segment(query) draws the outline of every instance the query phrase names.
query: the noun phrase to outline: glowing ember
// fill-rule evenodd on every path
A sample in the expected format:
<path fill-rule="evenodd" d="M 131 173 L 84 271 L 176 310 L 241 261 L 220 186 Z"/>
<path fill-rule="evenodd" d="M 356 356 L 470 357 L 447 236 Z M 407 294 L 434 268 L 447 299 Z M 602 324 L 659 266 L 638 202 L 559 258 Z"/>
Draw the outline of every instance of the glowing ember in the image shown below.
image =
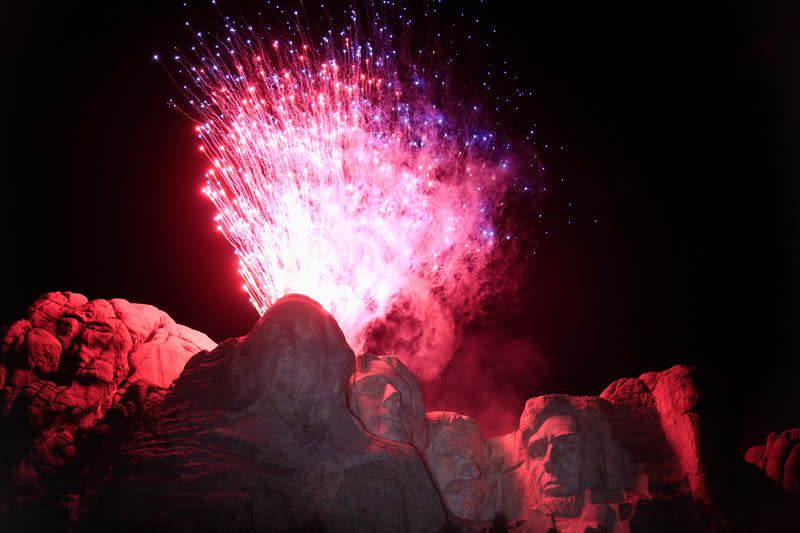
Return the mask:
<path fill-rule="evenodd" d="M 216 226 L 235 249 L 246 291 L 260 314 L 285 293 L 304 293 L 318 300 L 335 316 L 355 350 L 361 348 L 366 327 L 384 317 L 398 301 L 428 310 L 416 316 L 434 320 L 432 313 L 450 315 L 457 306 L 473 304 L 484 283 L 484 271 L 497 241 L 490 215 L 512 179 L 493 147 L 493 135 L 464 124 L 464 117 L 448 116 L 429 87 L 443 82 L 424 78 L 414 66 L 400 65 L 387 29 L 378 26 L 372 41 L 358 41 L 347 32 L 323 38 L 316 46 L 301 36 L 293 41 L 236 37 L 199 50 L 191 57 L 175 57 L 193 84 L 184 87 L 196 112 L 201 149 L 212 162 L 203 191 L 217 207 Z M 446 325 L 424 324 L 437 332 L 415 348 L 414 357 L 425 359 L 427 351 L 453 349 L 452 317 L 445 317 Z M 427 378 L 437 372 L 427 364 L 410 364 Z"/>

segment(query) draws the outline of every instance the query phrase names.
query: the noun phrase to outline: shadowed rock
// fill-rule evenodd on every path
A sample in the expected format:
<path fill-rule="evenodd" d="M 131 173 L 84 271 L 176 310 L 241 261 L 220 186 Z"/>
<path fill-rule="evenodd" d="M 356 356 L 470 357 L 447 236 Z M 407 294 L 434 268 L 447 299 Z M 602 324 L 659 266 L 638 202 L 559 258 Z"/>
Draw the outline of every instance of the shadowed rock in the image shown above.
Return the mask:
<path fill-rule="evenodd" d="M 800 494 L 800 429 L 793 428 L 780 432 L 770 433 L 764 445 L 754 446 L 747 450 L 745 457 L 746 461 L 757 466 L 765 472 L 767 476 L 788 492 Z"/>
<path fill-rule="evenodd" d="M 156 410 L 152 419 L 138 430 L 123 450 L 115 469 L 115 492 L 98 506 L 103 511 L 96 525 L 126 529 L 149 528 L 186 531 L 201 529 L 277 531 L 322 528 L 327 531 L 435 531 L 446 521 L 441 501 L 415 448 L 368 434 L 346 406 L 346 388 L 354 370 L 354 356 L 333 318 L 311 299 L 291 295 L 274 304 L 245 337 L 228 341 L 209 353 L 201 353 L 191 359 L 165 401 Z"/>
<path fill-rule="evenodd" d="M 600 395 L 618 408 L 614 420 L 617 437 L 636 462 L 643 466 L 650 498 L 637 504 L 631 525 L 633 531 L 647 531 L 660 528 L 702 531 L 714 528 L 733 530 L 784 531 L 788 523 L 796 522 L 789 509 L 793 506 L 787 492 L 782 492 L 760 472 L 746 464 L 738 454 L 728 421 L 737 414 L 730 409 L 729 395 L 737 393 L 733 390 L 728 390 L 695 368 L 678 365 L 661 372 L 648 372 L 637 378 L 624 378 L 611 383 Z M 760 465 L 757 450 L 750 450 L 747 458 Z M 762 468 L 769 473 L 765 460 Z"/>

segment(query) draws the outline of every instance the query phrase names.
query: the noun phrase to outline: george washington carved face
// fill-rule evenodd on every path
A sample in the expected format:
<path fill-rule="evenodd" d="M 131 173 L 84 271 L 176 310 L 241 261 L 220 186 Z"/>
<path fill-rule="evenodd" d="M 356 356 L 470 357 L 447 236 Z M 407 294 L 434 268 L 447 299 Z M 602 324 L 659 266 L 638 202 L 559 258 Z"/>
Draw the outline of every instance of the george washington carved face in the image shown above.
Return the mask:
<path fill-rule="evenodd" d="M 293 294 L 283 297 L 272 305 L 258 322 L 242 344 L 252 360 L 252 367 L 242 368 L 239 372 L 252 375 L 246 380 L 255 390 L 268 389 L 278 403 L 323 406 L 342 398 L 354 369 L 354 356 L 335 320 L 319 303 L 305 296 Z"/>

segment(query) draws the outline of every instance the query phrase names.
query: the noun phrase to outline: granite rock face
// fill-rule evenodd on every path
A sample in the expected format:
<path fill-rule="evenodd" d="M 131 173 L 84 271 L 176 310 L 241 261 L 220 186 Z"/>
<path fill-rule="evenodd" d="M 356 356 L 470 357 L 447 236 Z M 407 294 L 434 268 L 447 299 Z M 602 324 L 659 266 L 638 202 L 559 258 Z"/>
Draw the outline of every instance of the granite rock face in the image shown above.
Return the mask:
<path fill-rule="evenodd" d="M 41 513 L 41 506 L 61 508 L 55 525 L 67 520 L 76 512 L 76 495 L 81 489 L 76 465 L 82 452 L 82 436 L 97 427 L 112 408 L 124 409 L 138 391 L 143 394 L 168 387 L 181 372 L 187 360 L 198 351 L 213 348 L 216 344 L 205 335 L 175 323 L 167 314 L 149 305 L 137 304 L 120 299 L 90 301 L 80 294 L 65 292 L 47 293 L 31 305 L 24 318 L 13 323 L 3 333 L 0 342 L 0 434 L 15 438 L 4 438 L 1 445 L 3 477 L 0 481 L 0 491 L 8 493 L 6 509 L 8 524 L 50 526 L 39 521 L 53 513 Z"/>
<path fill-rule="evenodd" d="M 696 384 L 692 377 L 693 370 L 683 366 L 676 366 L 666 371 L 645 373 L 639 378 L 624 378 L 611 383 L 599 396 L 617 407 L 615 425 L 633 459 L 646 465 L 649 491 L 655 495 L 689 494 L 700 500 L 707 499 L 700 443 L 700 422 L 697 409 L 699 395 Z"/>
<path fill-rule="evenodd" d="M 263 531 L 436 531 L 447 521 L 441 500 L 418 452 L 413 446 L 378 437 L 366 431 L 347 407 L 347 388 L 354 371 L 354 355 L 333 318 L 314 301 L 302 296 L 287 296 L 272 306 L 247 336 L 222 343 L 216 350 L 193 356 L 163 403 L 123 446 L 114 469 L 113 489 L 105 500 L 99 502 L 93 520 L 86 527 L 144 530 L 195 531 L 201 529 Z"/>
<path fill-rule="evenodd" d="M 800 495 L 800 428 L 793 428 L 780 432 L 769 433 L 765 444 L 752 447 L 747 450 L 745 457 L 746 461 L 757 466 L 766 473 L 766 475 L 786 491 Z"/>
<path fill-rule="evenodd" d="M 614 423 L 619 440 L 637 464 L 642 464 L 650 497 L 639 502 L 631 524 L 633 530 L 650 531 L 658 528 L 703 530 L 782 531 L 798 520 L 790 510 L 795 505 L 789 491 L 776 490 L 763 475 L 750 469 L 737 453 L 735 441 L 726 425 L 731 415 L 726 395 L 736 392 L 717 388 L 707 376 L 692 367 L 676 366 L 661 372 L 648 372 L 637 378 L 626 378 L 613 382 L 599 395 L 615 405 Z M 784 458 L 782 451 L 792 447 L 778 444 L 776 454 Z M 788 444 L 792 440 L 791 429 L 782 440 Z M 755 463 L 758 451 L 751 450 L 748 455 Z"/>
<path fill-rule="evenodd" d="M 474 418 L 451 411 L 426 412 L 418 378 L 395 356 L 354 355 L 334 319 L 315 301 L 296 294 L 277 301 L 246 336 L 216 345 L 205 336 L 177 324 L 156 308 L 119 300 L 91 300 L 73 293 L 51 293 L 38 300 L 23 318 L 3 330 L 0 351 L 0 435 L 15 437 L 1 439 L 0 522 L 10 531 L 156 530 L 161 531 L 511 531 L 522 532 L 788 531 L 797 528 L 799 429 L 770 434 L 765 444 L 748 450 L 745 463 L 725 429 L 726 399 L 700 371 L 683 366 L 614 381 L 598 396 L 541 395 L 527 400 L 516 431 L 487 440 Z"/>

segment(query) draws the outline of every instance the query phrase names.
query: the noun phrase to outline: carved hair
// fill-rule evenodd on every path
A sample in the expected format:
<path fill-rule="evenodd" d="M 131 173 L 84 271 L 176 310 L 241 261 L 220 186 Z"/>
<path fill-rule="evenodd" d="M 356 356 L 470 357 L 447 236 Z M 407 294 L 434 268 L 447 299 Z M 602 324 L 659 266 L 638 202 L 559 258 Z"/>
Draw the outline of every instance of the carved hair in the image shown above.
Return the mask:
<path fill-rule="evenodd" d="M 586 489 L 602 488 L 607 489 L 625 488 L 631 485 L 634 467 L 627 453 L 612 437 L 611 424 L 613 406 L 601 398 L 593 397 L 576 397 L 565 395 L 548 395 L 528 399 L 521 417 L 518 440 L 518 458 L 520 462 L 527 460 L 527 445 L 530 438 L 548 418 L 555 416 L 573 416 L 577 426 L 576 430 L 581 438 L 581 486 Z"/>

